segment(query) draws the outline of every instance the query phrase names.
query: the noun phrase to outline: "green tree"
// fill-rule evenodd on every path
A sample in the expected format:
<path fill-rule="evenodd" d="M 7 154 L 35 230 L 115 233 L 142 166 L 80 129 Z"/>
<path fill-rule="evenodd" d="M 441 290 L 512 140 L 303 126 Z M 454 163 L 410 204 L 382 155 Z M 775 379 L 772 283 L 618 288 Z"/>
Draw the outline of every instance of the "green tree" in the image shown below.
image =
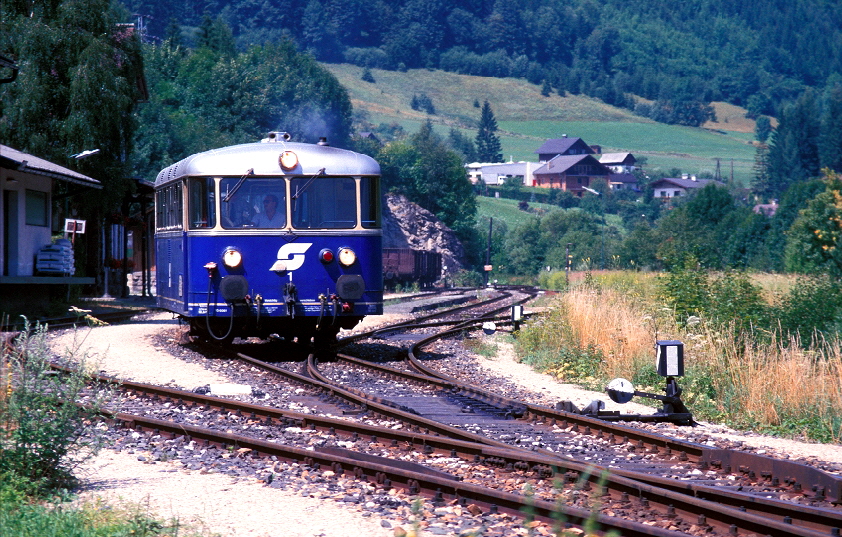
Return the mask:
<path fill-rule="evenodd" d="M 769 257 L 770 270 L 779 271 L 785 271 L 785 251 L 788 232 L 801 210 L 806 208 L 809 201 L 825 189 L 825 183 L 818 178 L 793 184 L 783 195 L 776 211 L 770 222 L 770 228 L 767 234 L 764 249 Z"/>
<path fill-rule="evenodd" d="M 779 196 L 794 183 L 818 176 L 820 172 L 819 149 L 818 145 L 820 128 L 816 110 L 815 94 L 811 91 L 807 91 L 792 105 L 786 108 L 781 116 L 779 124 L 772 136 L 769 149 L 769 168 L 770 184 L 773 194 Z"/>
<path fill-rule="evenodd" d="M 771 121 L 769 117 L 764 115 L 761 115 L 757 117 L 755 124 L 755 137 L 761 144 L 765 144 L 769 137 L 772 131 Z"/>
<path fill-rule="evenodd" d="M 402 193 L 409 199 L 433 213 L 454 231 L 464 243 L 473 243 L 475 238 L 476 201 L 460 156 L 448 148 L 446 143 L 433 131 L 432 124 L 428 121 L 422 125 L 418 132 L 406 141 L 393 142 L 384 147 L 379 156 L 384 189 Z"/>
<path fill-rule="evenodd" d="M 768 157 L 769 150 L 768 145 L 764 143 L 760 143 L 757 147 L 755 153 L 755 158 L 753 166 L 754 175 L 751 181 L 751 190 L 754 195 L 764 200 L 772 192 L 770 183 Z"/>
<path fill-rule="evenodd" d="M 229 57 L 234 55 L 236 51 L 235 43 L 231 29 L 220 15 L 214 19 L 206 12 L 200 25 L 197 41 L 197 48 L 207 48 L 221 55 Z"/>
<path fill-rule="evenodd" d="M 299 52 L 291 42 L 283 41 L 277 44 L 255 47 L 233 57 L 227 57 L 208 48 L 190 52 L 165 46 L 146 46 L 147 76 L 152 92 L 150 102 L 140 109 L 134 174 L 151 178 L 162 168 L 190 154 L 220 146 L 254 141 L 270 130 L 288 131 L 296 141 L 315 142 L 324 135 L 333 145 L 346 146 L 349 142 L 352 119 L 351 103 L 346 91 L 333 76 L 310 56 Z"/>
<path fill-rule="evenodd" d="M 531 217 L 519 225 L 506 236 L 506 244 L 505 249 L 507 261 L 505 265 L 509 268 L 505 271 L 511 274 L 533 276 L 544 267 L 546 251 L 542 240 L 543 236 L 540 225 L 540 219 L 536 217 Z"/>
<path fill-rule="evenodd" d="M 488 101 L 483 102 L 478 132 L 476 138 L 477 157 L 480 162 L 493 163 L 503 161 L 501 149 L 501 144 L 499 138 L 496 134 L 498 128 L 496 119 Z"/>
<path fill-rule="evenodd" d="M 68 155 L 88 149 L 101 149 L 96 157 L 78 162 L 78 170 L 102 181 L 105 188 L 90 194 L 93 207 L 100 207 L 105 211 L 114 210 L 128 188 L 126 158 L 131 151 L 134 124 L 132 114 L 141 95 L 137 83 L 143 70 L 138 40 L 130 28 L 116 24 L 126 14 L 111 10 L 109 0 L 83 0 L 76 2 L 50 2 L 32 5 L 28 2 L 3 2 L 0 17 L 0 50 L 16 58 L 21 71 L 15 83 L 6 85 L 1 94 L 3 115 L 0 119 L 0 138 L 7 144 L 60 164 L 69 165 Z"/>
<path fill-rule="evenodd" d="M 812 199 L 794 222 L 787 235 L 786 252 L 786 269 L 795 272 L 817 274 L 828 274 L 835 278 L 842 277 L 842 176 L 831 170 L 825 168 L 822 179 L 825 184 L 825 190 Z"/>
<path fill-rule="evenodd" d="M 842 173 L 842 118 L 842 84 L 842 80 L 829 86 L 824 96 L 823 112 L 821 118 L 819 145 L 821 167 L 822 166 Z"/>
<path fill-rule="evenodd" d="M 545 97 L 549 96 L 550 95 L 552 91 L 552 87 L 549 81 L 550 80 L 544 79 L 541 91 L 541 95 Z"/>
<path fill-rule="evenodd" d="M 462 156 L 463 163 L 471 163 L 477 161 L 477 155 L 476 148 L 472 140 L 455 127 L 451 127 L 449 132 L 447 141 L 451 148 Z"/>

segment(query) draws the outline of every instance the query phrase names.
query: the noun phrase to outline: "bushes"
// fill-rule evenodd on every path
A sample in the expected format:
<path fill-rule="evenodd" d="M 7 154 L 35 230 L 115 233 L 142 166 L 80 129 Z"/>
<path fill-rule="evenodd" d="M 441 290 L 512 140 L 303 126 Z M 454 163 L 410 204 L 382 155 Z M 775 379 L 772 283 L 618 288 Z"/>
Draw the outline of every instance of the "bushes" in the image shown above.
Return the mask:
<path fill-rule="evenodd" d="M 697 266 L 694 258 L 689 257 L 682 266 L 675 268 L 661 279 L 661 298 L 673 311 L 676 322 L 683 327 L 691 320 L 698 318 L 715 326 L 726 326 L 733 323 L 739 331 L 758 328 L 768 329 L 771 310 L 762 298 L 760 288 L 752 283 L 744 272 L 727 272 L 712 278 L 708 273 Z"/>
<path fill-rule="evenodd" d="M 828 277 L 802 277 L 785 293 L 778 295 L 772 304 L 767 304 L 762 297 L 760 287 L 753 284 L 745 273 L 727 272 L 715 277 L 697 267 L 690 267 L 686 264 L 661 278 L 661 297 L 672 310 L 677 323 L 683 327 L 690 319 L 697 318 L 716 327 L 732 326 L 736 335 L 744 331 L 757 332 L 754 336 L 768 338 L 775 334 L 781 339 L 799 341 L 803 345 L 809 345 L 818 333 L 825 339 L 838 339 L 842 328 L 842 290 L 836 282 Z"/>
<path fill-rule="evenodd" d="M 822 332 L 827 339 L 838 339 L 842 324 L 842 291 L 837 282 L 828 277 L 800 278 L 787 294 L 778 297 L 774 306 L 772 318 L 777 319 L 778 325 L 770 328 L 778 329 L 784 334 L 791 334 L 800 336 L 803 344 L 809 343 L 815 332 Z"/>
<path fill-rule="evenodd" d="M 713 277 L 698 270 L 688 269 L 661 278 L 661 294 L 665 279 L 683 293 L 672 293 L 676 307 L 662 308 L 659 298 L 649 291 L 648 281 L 638 273 L 629 273 L 629 278 L 593 278 L 583 285 L 576 277 L 566 292 L 558 296 L 556 307 L 526 323 L 519 332 L 516 349 L 521 359 L 565 382 L 600 388 L 616 376 L 632 379 L 637 389 L 655 394 L 663 388 L 663 378 L 655 373 L 652 346 L 656 339 L 678 339 L 685 344 L 685 376 L 680 379 L 683 401 L 698 420 L 715 420 L 734 426 L 828 442 L 838 442 L 842 435 L 842 340 L 835 337 L 803 342 L 796 336 L 748 329 L 747 319 L 757 318 L 760 324 L 780 313 L 781 325 L 800 319 L 814 319 L 825 308 L 839 312 L 839 294 L 828 280 L 802 280 L 772 305 L 762 302 L 758 289 L 745 274 L 732 273 Z M 674 311 L 702 312 L 704 323 L 681 318 L 683 326 L 677 326 Z M 817 319 L 832 322 L 834 335 L 837 317 L 827 314 Z M 705 293 L 690 293 L 693 285 L 701 285 Z"/>
<path fill-rule="evenodd" d="M 83 408 L 72 403 L 81 399 L 86 386 L 86 377 L 83 371 L 84 364 L 73 368 L 66 374 L 58 373 L 50 368 L 50 353 L 46 344 L 46 331 L 43 325 L 33 329 L 27 324 L 22 335 L 17 338 L 13 349 L 3 349 L 0 359 L 2 374 L 0 381 L 0 474 L 25 478 L 32 484 L 31 494 L 46 492 L 75 484 L 72 469 L 100 447 L 92 432 L 94 420 L 100 409 L 106 392 L 101 390 L 86 391 L 85 397 L 87 406 Z"/>

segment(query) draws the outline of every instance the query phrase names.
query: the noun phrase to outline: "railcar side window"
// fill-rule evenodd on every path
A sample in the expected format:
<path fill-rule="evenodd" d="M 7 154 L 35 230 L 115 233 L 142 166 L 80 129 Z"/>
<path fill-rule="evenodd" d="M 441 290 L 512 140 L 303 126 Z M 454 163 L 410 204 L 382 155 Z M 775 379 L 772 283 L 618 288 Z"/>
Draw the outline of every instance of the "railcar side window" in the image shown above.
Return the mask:
<path fill-rule="evenodd" d="M 375 177 L 362 177 L 360 185 L 360 203 L 361 225 L 365 228 L 381 228 L 381 223 L 380 197 L 379 180 Z"/>
<path fill-rule="evenodd" d="M 221 215 L 222 226 L 227 229 L 241 229 L 245 228 L 264 229 L 276 229 L 286 226 L 286 184 L 283 177 L 273 178 L 248 179 L 236 178 L 223 178 L 220 183 Z"/>
<path fill-rule="evenodd" d="M 191 229 L 207 229 L 215 227 L 216 223 L 215 198 L 214 178 L 191 178 L 188 183 L 189 199 L 188 210 L 189 208 L 189 225 Z"/>
<path fill-rule="evenodd" d="M 356 209 L 357 205 L 355 180 L 349 177 L 329 178 L 296 178 L 291 181 L 292 213 L 293 226 L 298 229 L 349 229 L 356 227 Z"/>
<path fill-rule="evenodd" d="M 156 192 L 156 228 L 159 230 L 175 230 L 182 229 L 182 183 L 179 182 L 160 189 Z"/>

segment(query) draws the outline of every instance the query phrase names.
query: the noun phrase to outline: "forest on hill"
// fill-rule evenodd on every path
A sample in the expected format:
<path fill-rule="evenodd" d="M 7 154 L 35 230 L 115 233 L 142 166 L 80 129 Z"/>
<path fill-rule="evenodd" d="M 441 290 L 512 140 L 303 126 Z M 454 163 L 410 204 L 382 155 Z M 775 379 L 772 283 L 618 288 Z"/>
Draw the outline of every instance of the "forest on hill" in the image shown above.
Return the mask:
<path fill-rule="evenodd" d="M 321 62 L 343 62 L 393 70 L 424 67 L 474 75 L 525 78 L 552 91 L 586 94 L 664 122 L 698 126 L 711 117 L 710 101 L 723 101 L 746 107 L 751 115 L 779 115 L 783 104 L 792 100 L 809 87 L 823 87 L 832 74 L 842 71 L 842 4 L 818 0 L 735 2 L 715 0 L 687 3 L 666 3 L 655 0 L 528 0 L 518 3 L 471 0 L 452 4 L 443 0 L 311 0 L 307 2 L 279 3 L 250 0 L 126 0 L 128 8 L 143 19 L 147 35 L 161 40 L 175 36 L 191 41 L 207 17 L 229 26 L 239 49 L 292 38 L 300 49 L 309 51 Z"/>
<path fill-rule="evenodd" d="M 152 179 L 160 169 L 194 152 L 254 140 L 269 130 L 288 130 L 296 140 L 313 141 L 324 135 L 335 145 L 371 154 L 381 163 L 384 189 L 401 193 L 438 216 L 463 239 L 473 267 L 481 266 L 488 223 L 477 224 L 476 203 L 463 164 L 503 160 L 492 106 L 485 95 L 478 95 L 455 117 L 476 117 L 478 130 L 462 122 L 443 136 L 429 120 L 435 114 L 417 102 L 423 126 L 413 134 L 397 125 L 382 145 L 354 135 L 362 129 L 347 90 L 317 58 L 350 60 L 397 69 L 389 73 L 420 77 L 419 63 L 441 67 L 447 57 L 507 58 L 513 66 L 525 57 L 527 81 L 531 65 L 541 85 L 529 84 L 534 100 L 544 99 L 537 90 L 596 92 L 586 81 L 630 80 L 627 95 L 656 97 L 640 102 L 654 110 L 665 103 L 695 103 L 703 108 L 711 97 L 746 103 L 749 113 L 760 94 L 779 120 L 773 132 L 767 116 L 765 132 L 757 133 L 755 175 L 749 189 L 711 190 L 668 206 L 652 198 L 652 191 L 614 193 L 604 184 L 592 186 L 601 194 L 573 199 L 569 192 L 551 192 L 560 208 L 580 207 L 577 212 L 535 213 L 523 224 L 509 230 L 496 228 L 500 255 L 517 260 L 517 275 L 529 275 L 566 259 L 558 245 L 573 243 L 577 259 L 599 260 L 598 266 L 669 268 L 683 265 L 685 252 L 706 267 L 808 272 L 842 276 L 842 249 L 837 249 L 842 219 L 842 121 L 842 84 L 837 57 L 842 48 L 829 46 L 840 32 L 823 24 L 839 18 L 831 5 L 813 1 L 787 7 L 760 1 L 770 11 L 790 22 L 813 14 L 815 23 L 741 51 L 736 45 L 769 33 L 738 6 L 723 7 L 720 16 L 696 22 L 708 28 L 714 21 L 729 29 L 719 48 L 703 50 L 697 41 L 713 39 L 694 28 L 695 12 L 713 14 L 715 2 L 704 3 L 692 13 L 682 6 L 646 8 L 646 1 L 613 7 L 612 3 L 524 4 L 506 18 L 532 24 L 548 12 L 570 15 L 565 24 L 549 24 L 538 40 L 535 31 L 509 33 L 499 44 L 521 43 L 517 49 L 489 49 L 491 41 L 466 42 L 466 35 L 488 35 L 491 23 L 500 20 L 503 5 L 450 8 L 431 0 L 412 0 L 405 4 L 325 1 L 279 7 L 261 3 L 132 2 L 131 11 L 110 0 L 78 0 L 12 4 L 0 14 L 0 52 L 20 65 L 19 79 L 0 88 L 0 142 L 61 163 L 83 149 L 101 148 L 96 158 L 70 164 L 107 185 L 84 209 L 95 212 L 92 222 L 125 209 L 118 204 L 133 187 L 132 177 Z M 686 26 L 686 38 L 667 42 L 652 28 L 650 41 L 631 39 L 640 28 L 658 23 L 663 30 Z M 566 45 L 547 51 L 550 30 L 575 26 Z M 429 38 L 425 21 L 440 28 L 438 41 L 392 47 L 396 39 Z M 644 60 L 630 61 L 634 47 L 661 39 L 665 42 Z M 779 200 L 773 219 L 751 211 L 755 203 Z M 736 73 L 758 83 L 738 91 L 722 81 Z M 786 71 L 770 51 L 785 49 L 790 56 L 803 55 Z M 467 34 L 453 31 L 458 18 L 482 25 Z M 140 95 L 137 83 L 141 66 L 149 96 Z M 600 41 L 606 48 L 588 48 L 613 27 L 617 33 Z M 371 92 L 383 95 L 385 84 L 366 81 Z M 354 67 L 363 74 L 383 76 L 383 69 Z M 813 32 L 811 54 L 797 47 Z M 508 78 L 509 99 L 523 102 Z M 370 17 L 370 24 L 343 18 L 355 14 Z M 146 31 L 125 22 L 139 19 L 149 23 Z M 390 56 L 399 49 L 413 50 L 413 57 Z M 323 13 L 317 24 L 306 23 L 314 12 Z M 652 87 L 635 86 L 651 74 Z M 639 144 L 642 128 L 627 136 Z M 343 13 L 317 11 L 345 6 Z M 558 87 L 579 79 L 579 87 Z M 781 31 L 767 16 L 768 28 Z M 420 16 L 439 9 L 435 17 Z M 731 53 L 731 64 L 721 63 Z"/>

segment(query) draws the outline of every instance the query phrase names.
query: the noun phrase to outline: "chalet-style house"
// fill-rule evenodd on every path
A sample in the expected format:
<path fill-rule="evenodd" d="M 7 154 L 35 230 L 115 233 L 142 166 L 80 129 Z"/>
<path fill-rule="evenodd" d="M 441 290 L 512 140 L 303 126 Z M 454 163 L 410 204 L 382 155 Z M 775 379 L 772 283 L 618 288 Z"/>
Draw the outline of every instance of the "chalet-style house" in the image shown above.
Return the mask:
<path fill-rule="evenodd" d="M 770 217 L 774 216 L 778 208 L 777 200 L 773 200 L 770 204 L 758 204 L 753 207 L 753 212 L 757 214 L 761 214 L 765 216 Z"/>
<path fill-rule="evenodd" d="M 614 174 L 631 174 L 636 168 L 636 158 L 631 153 L 625 152 L 627 153 L 610 153 L 602 154 L 599 159 L 601 163 L 611 169 Z"/>
<path fill-rule="evenodd" d="M 534 186 L 545 188 L 554 188 L 572 192 L 581 197 L 593 179 L 602 179 L 607 181 L 612 172 L 596 158 L 596 151 L 580 138 L 569 138 L 565 135 L 561 138 L 547 140 L 536 152 L 542 165 L 534 173 Z"/>
<path fill-rule="evenodd" d="M 604 166 L 592 155 L 586 155 L 558 155 L 547 162 L 534 172 L 535 186 L 545 188 L 554 188 L 572 192 L 580 197 L 585 191 L 585 187 L 589 187 L 593 179 L 603 179 L 607 181 L 611 171 Z"/>
<path fill-rule="evenodd" d="M 638 191 L 638 184 L 637 177 L 630 173 L 613 173 L 608 178 L 609 187 L 613 190 L 631 190 Z"/>
<path fill-rule="evenodd" d="M 662 199 L 686 196 L 689 191 L 702 188 L 712 183 L 718 186 L 726 186 L 722 183 L 711 179 L 697 179 L 696 176 L 685 175 L 680 178 L 663 178 L 655 181 L 650 185 L 653 189 L 653 197 Z"/>
<path fill-rule="evenodd" d="M 611 153 L 600 156 L 601 147 L 589 145 L 580 138 L 563 135 L 562 138 L 548 139 L 535 151 L 540 162 L 473 163 L 466 166 L 469 179 L 474 184 L 500 185 L 510 178 L 520 178 L 525 186 L 552 188 L 569 191 L 581 197 L 590 186 L 594 179 L 604 179 L 612 190 L 637 190 L 637 179 L 631 172 L 636 169 L 636 160 L 631 153 Z"/>
<path fill-rule="evenodd" d="M 584 155 L 588 154 L 592 155 L 597 154 L 593 147 L 589 146 L 580 138 L 568 138 L 566 134 L 561 137 L 563 138 L 549 139 L 540 147 L 534 152 L 538 154 L 539 162 L 544 163 L 560 155 Z"/>

